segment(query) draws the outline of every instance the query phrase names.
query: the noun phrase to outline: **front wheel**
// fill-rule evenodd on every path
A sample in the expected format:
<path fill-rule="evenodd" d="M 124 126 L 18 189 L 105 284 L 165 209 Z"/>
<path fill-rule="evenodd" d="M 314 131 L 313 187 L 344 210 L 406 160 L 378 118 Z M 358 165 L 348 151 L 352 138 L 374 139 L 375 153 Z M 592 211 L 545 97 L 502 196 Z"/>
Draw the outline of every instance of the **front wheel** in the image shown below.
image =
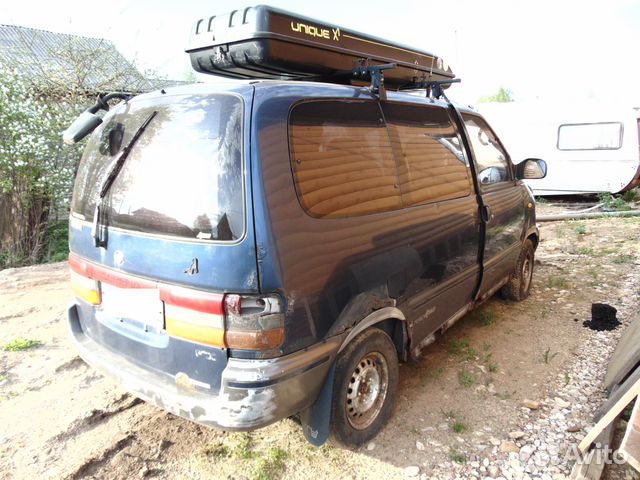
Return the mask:
<path fill-rule="evenodd" d="M 345 446 L 357 447 L 372 439 L 386 423 L 391 416 L 395 402 L 399 374 L 397 353 L 394 344 L 388 335 L 380 329 L 370 328 L 359 335 L 340 353 L 336 363 L 332 404 L 332 439 Z"/>
<path fill-rule="evenodd" d="M 509 300 L 520 301 L 526 299 L 529 295 L 532 283 L 534 264 L 534 247 L 531 239 L 525 241 L 514 273 L 506 285 L 502 288 L 501 293 L 502 297 Z"/>

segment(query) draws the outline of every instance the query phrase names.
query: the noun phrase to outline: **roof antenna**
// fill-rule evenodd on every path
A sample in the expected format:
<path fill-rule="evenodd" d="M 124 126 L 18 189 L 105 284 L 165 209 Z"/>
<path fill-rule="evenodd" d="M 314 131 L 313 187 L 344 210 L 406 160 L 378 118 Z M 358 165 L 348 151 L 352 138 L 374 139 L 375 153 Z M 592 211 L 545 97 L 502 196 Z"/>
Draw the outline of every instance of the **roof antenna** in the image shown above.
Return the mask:
<path fill-rule="evenodd" d="M 357 78 L 362 78 L 371 77 L 371 91 L 373 96 L 378 100 L 386 100 L 386 91 L 384 87 L 384 78 L 383 71 L 397 67 L 396 63 L 389 63 L 375 66 L 367 65 L 362 65 L 354 68 L 352 71 L 353 76 Z"/>

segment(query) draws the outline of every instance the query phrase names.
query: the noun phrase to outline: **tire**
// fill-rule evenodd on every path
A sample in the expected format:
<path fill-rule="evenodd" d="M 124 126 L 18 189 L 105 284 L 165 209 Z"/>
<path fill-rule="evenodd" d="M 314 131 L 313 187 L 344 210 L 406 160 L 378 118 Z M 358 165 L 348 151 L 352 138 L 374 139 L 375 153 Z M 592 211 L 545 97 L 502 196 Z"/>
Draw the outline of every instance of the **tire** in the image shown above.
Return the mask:
<path fill-rule="evenodd" d="M 384 426 L 392 414 L 396 398 L 399 373 L 397 352 L 391 338 L 380 329 L 370 328 L 361 333 L 340 353 L 336 362 L 331 412 L 332 426 L 331 438 L 334 442 L 347 447 L 357 447 L 372 439 Z"/>
<path fill-rule="evenodd" d="M 521 301 L 527 298 L 530 293 L 532 283 L 534 264 L 534 247 L 531 239 L 525 241 L 517 263 L 516 269 L 505 286 L 501 290 L 501 296 L 506 299 L 516 301 Z"/>

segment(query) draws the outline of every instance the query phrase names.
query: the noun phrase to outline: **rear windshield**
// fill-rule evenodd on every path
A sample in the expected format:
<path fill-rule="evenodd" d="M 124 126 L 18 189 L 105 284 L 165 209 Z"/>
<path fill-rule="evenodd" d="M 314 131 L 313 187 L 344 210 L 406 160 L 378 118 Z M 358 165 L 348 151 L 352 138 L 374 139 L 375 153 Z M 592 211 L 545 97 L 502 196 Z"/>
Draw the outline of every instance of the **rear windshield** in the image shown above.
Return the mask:
<path fill-rule="evenodd" d="M 92 134 L 80 164 L 76 179 L 72 204 L 72 215 L 88 221 L 92 221 L 100 185 L 116 155 L 127 145 L 136 131 L 154 111 L 158 112 L 133 147 L 124 165 L 103 201 L 104 224 L 129 230 L 207 240 L 232 241 L 240 238 L 244 230 L 244 211 L 242 147 L 243 104 L 240 98 L 226 93 L 206 96 L 172 96 L 159 99 L 132 102 L 122 106 Z"/>

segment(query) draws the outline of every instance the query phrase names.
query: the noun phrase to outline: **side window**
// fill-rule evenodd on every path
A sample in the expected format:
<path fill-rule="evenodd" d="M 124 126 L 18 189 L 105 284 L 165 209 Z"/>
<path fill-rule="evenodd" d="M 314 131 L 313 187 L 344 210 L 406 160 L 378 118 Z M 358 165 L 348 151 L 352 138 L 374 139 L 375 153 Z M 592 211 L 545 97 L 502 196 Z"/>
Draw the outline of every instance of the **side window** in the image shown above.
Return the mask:
<path fill-rule="evenodd" d="M 511 180 L 511 172 L 506 153 L 485 121 L 479 117 L 470 115 L 463 114 L 465 125 L 474 154 L 477 166 L 478 180 L 481 184 L 487 185 Z"/>
<path fill-rule="evenodd" d="M 387 211 L 401 208 L 401 201 L 393 153 L 388 134 L 377 103 L 352 101 L 318 101 L 298 104 L 291 112 L 289 130 L 291 159 L 296 190 L 303 208 L 312 216 L 327 218 L 349 217 Z"/>
<path fill-rule="evenodd" d="M 621 123 L 615 122 L 609 122 L 607 123 L 575 124 L 564 124 L 559 126 L 557 146 L 558 150 L 613 150 L 621 148 L 623 131 Z"/>
<path fill-rule="evenodd" d="M 458 134 L 446 110 L 440 107 L 388 103 L 382 105 L 392 143 L 399 162 L 399 177 L 402 200 L 404 206 L 418 205 L 430 202 L 466 196 L 470 191 L 467 164 Z"/>

